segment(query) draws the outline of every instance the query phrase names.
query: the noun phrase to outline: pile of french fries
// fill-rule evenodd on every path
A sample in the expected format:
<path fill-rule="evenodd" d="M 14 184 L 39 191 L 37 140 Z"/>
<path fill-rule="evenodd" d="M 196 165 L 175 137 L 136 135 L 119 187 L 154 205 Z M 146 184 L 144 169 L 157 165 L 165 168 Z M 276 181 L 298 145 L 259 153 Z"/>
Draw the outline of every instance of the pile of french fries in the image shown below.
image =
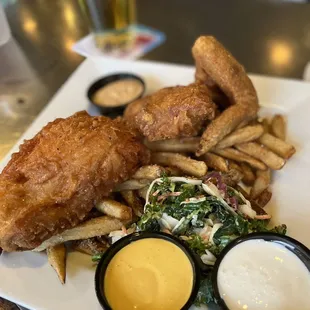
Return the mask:
<path fill-rule="evenodd" d="M 152 155 L 152 162 L 156 164 L 175 167 L 183 171 L 183 173 L 197 177 L 205 176 L 206 170 L 211 169 L 225 173 L 230 173 L 232 178 L 239 182 L 240 181 L 249 188 L 249 197 L 254 201 L 262 208 L 268 203 L 272 195 L 269 189 L 271 178 L 271 170 L 278 170 L 282 169 L 288 159 L 296 152 L 295 147 L 285 141 L 286 135 L 286 123 L 283 115 L 275 115 L 270 122 L 267 118 L 257 119 L 246 125 L 237 129 L 222 140 L 209 152 L 199 158 L 187 157 L 188 153 L 193 154 L 197 148 L 201 137 L 187 138 L 175 140 L 150 142 L 146 140 L 145 144 L 154 152 Z"/>
<path fill-rule="evenodd" d="M 153 142 L 145 141 L 145 145 L 151 150 L 151 165 L 140 167 L 131 179 L 117 186 L 110 197 L 104 199 L 96 205 L 96 210 L 87 221 L 80 225 L 68 230 L 45 241 L 35 250 L 40 251 L 46 250 L 49 262 L 56 271 L 61 282 L 65 284 L 66 268 L 66 248 L 65 243 L 69 242 L 72 249 L 91 255 L 102 253 L 107 249 L 109 245 L 107 236 L 110 232 L 122 229 L 126 234 L 125 226 L 136 221 L 143 213 L 144 204 L 147 190 L 151 182 L 165 173 L 171 176 L 190 176 L 198 178 L 204 177 L 208 170 L 221 171 L 226 183 L 237 187 L 264 215 L 263 209 L 270 199 L 272 195 L 269 189 L 271 178 L 271 171 L 282 169 L 286 162 L 295 152 L 295 147 L 285 142 L 286 132 L 286 126 L 284 117 L 280 115 L 275 115 L 270 122 L 265 118 L 256 120 L 251 123 L 237 129 L 222 140 L 209 152 L 198 158 L 193 157 L 200 141 L 200 137 L 185 138 Z"/>

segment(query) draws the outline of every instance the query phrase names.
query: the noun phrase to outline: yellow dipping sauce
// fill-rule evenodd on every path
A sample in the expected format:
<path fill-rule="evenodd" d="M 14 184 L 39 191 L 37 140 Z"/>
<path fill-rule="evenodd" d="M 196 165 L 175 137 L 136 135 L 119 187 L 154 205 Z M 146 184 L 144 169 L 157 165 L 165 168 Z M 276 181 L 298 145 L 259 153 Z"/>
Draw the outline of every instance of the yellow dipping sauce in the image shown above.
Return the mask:
<path fill-rule="evenodd" d="M 177 246 L 170 242 L 163 239 L 153 238 L 146 238 L 134 242 L 126 246 L 115 255 L 110 262 L 107 268 L 104 280 L 105 295 L 110 305 L 113 310 L 180 310 L 189 299 L 193 285 L 193 269 L 190 261 L 184 252 Z"/>

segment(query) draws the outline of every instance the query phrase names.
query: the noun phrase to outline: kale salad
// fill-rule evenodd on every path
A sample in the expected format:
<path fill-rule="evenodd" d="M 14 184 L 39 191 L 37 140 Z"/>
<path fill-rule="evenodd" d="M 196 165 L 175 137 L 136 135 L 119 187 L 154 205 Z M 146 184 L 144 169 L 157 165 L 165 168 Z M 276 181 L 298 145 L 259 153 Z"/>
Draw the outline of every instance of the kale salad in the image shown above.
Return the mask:
<path fill-rule="evenodd" d="M 269 229 L 270 216 L 266 214 L 258 214 L 241 192 L 225 184 L 220 173 L 216 172 L 211 172 L 202 180 L 183 177 L 164 177 L 154 180 L 151 184 L 147 193 L 144 213 L 137 225 L 137 230 L 153 232 L 161 231 L 175 235 L 185 242 L 201 259 L 203 263 L 209 266 L 210 273 L 205 275 L 201 283 L 195 305 L 206 304 L 214 301 L 211 280 L 211 273 L 217 257 L 228 243 L 238 237 L 254 232 L 274 232 L 282 234 L 286 234 L 286 225 L 281 225 Z"/>

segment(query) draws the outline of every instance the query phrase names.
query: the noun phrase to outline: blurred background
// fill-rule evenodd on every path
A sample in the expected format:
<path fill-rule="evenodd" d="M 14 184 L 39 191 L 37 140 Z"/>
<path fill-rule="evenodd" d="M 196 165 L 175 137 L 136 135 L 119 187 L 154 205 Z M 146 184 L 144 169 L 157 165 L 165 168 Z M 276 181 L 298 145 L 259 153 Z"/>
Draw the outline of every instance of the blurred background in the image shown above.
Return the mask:
<path fill-rule="evenodd" d="M 135 0 L 135 20 L 140 24 L 152 27 L 166 34 L 166 42 L 142 57 L 147 60 L 188 64 L 193 64 L 190 48 L 196 38 L 201 34 L 211 34 L 217 37 L 247 69 L 251 73 L 298 79 L 302 79 L 305 68 L 310 58 L 310 5 L 308 1 L 218 0 Z M 0 0 L 4 9 L 12 35 L 7 43 L 0 45 L 0 159 L 4 156 L 63 83 L 85 58 L 71 50 L 72 46 L 79 40 L 89 34 L 91 25 L 85 16 L 85 7 L 104 0 Z M 96 21 L 93 20 L 92 28 L 96 27 Z M 0 33 L 3 28 L 0 24 Z"/>
<path fill-rule="evenodd" d="M 202 34 L 211 34 L 221 41 L 244 66 L 248 72 L 286 78 L 303 79 L 307 65 L 310 59 L 310 3 L 302 0 L 288 1 L 278 0 L 159 0 L 128 0 L 131 4 L 126 10 L 129 23 L 137 23 L 157 29 L 167 37 L 165 42 L 142 57 L 148 60 L 193 65 L 190 49 L 195 39 Z M 29 125 L 71 74 L 85 58 L 72 50 L 75 43 L 89 34 L 94 29 L 100 46 L 101 31 L 109 22 L 110 16 L 104 16 L 106 24 L 100 20 L 99 7 L 104 3 L 116 1 L 122 2 L 127 0 L 0 0 L 0 32 L 0 160 L 9 151 Z M 14 307 L 6 305 L 4 300 L 0 298 L 0 309 L 18 309 Z M 122 18 L 118 23 L 123 23 Z"/>

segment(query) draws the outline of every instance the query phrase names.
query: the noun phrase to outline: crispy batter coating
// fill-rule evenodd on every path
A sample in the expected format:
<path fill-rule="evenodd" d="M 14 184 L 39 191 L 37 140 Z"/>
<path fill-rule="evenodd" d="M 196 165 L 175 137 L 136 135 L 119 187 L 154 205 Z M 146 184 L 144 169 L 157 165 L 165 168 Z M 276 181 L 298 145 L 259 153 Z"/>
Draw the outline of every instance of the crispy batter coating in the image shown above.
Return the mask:
<path fill-rule="evenodd" d="M 129 105 L 125 113 L 125 119 L 129 122 L 143 134 L 148 140 L 152 141 L 182 137 L 196 136 L 207 123 L 215 117 L 216 106 L 211 99 L 208 87 L 202 84 L 191 84 L 187 86 L 180 86 L 165 88 L 158 91 L 151 95 L 141 99 Z"/>
<path fill-rule="evenodd" d="M 94 205 L 111 192 L 114 186 L 128 179 L 140 166 L 148 161 L 149 157 L 148 151 L 136 138 L 132 132 L 120 121 L 102 117 L 91 117 L 85 112 L 80 112 L 66 119 L 57 119 L 46 126 L 32 139 L 24 142 L 18 153 L 13 154 L 11 160 L 0 175 L 0 248 L 6 251 L 11 251 L 33 249 L 52 236 L 76 225 L 83 221 Z"/>

